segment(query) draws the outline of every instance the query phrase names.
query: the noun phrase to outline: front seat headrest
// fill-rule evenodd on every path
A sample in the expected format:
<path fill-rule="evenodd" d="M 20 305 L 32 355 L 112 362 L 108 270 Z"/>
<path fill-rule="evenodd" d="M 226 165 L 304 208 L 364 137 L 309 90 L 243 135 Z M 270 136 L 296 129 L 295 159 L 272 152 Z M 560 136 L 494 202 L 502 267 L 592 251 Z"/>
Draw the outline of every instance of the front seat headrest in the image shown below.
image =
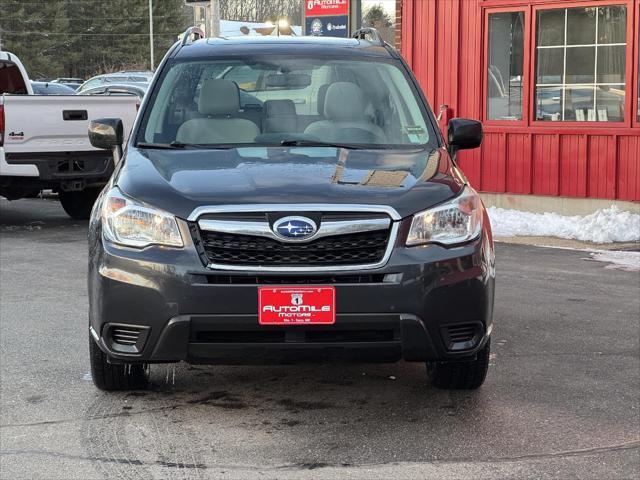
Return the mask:
<path fill-rule="evenodd" d="M 325 116 L 333 120 L 337 120 L 341 121 L 348 120 L 361 120 L 365 115 L 366 101 L 362 89 L 357 85 L 351 82 L 337 82 L 330 85 L 327 90 L 324 107 Z"/>
<path fill-rule="evenodd" d="M 240 99 L 238 86 L 234 82 L 222 79 L 208 79 L 203 82 L 199 96 L 198 103 L 198 110 L 201 115 L 231 115 L 238 112 L 240 105 Z"/>
<path fill-rule="evenodd" d="M 326 115 L 325 114 L 325 109 L 324 109 L 326 98 L 326 94 L 330 84 L 324 84 L 319 87 L 317 95 L 317 113 L 322 116 Z"/>

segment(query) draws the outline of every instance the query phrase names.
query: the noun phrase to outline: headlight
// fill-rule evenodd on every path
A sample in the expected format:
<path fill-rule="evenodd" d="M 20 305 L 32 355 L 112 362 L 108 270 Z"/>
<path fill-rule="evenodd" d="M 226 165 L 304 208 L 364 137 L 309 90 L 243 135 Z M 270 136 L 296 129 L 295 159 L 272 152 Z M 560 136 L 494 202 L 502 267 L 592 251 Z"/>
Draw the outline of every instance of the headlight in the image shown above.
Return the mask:
<path fill-rule="evenodd" d="M 175 217 L 168 213 L 136 202 L 130 198 L 124 196 L 117 188 L 113 188 L 107 194 L 103 201 L 102 212 L 102 220 L 104 236 L 108 241 L 127 246 L 141 248 L 154 244 L 175 247 L 183 247 L 183 241 Z"/>
<path fill-rule="evenodd" d="M 474 239 L 479 234 L 482 224 L 482 214 L 480 198 L 476 192 L 469 187 L 465 187 L 462 193 L 454 199 L 444 204 L 414 215 L 406 243 L 408 247 L 429 243 L 439 243 L 449 245 L 462 243 Z"/>

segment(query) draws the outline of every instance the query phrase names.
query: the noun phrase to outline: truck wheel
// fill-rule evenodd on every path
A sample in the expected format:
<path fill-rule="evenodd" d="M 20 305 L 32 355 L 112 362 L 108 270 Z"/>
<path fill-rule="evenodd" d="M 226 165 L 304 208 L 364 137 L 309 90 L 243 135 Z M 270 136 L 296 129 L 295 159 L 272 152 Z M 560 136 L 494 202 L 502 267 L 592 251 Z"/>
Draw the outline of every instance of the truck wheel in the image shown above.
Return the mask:
<path fill-rule="evenodd" d="M 59 198 L 62 206 L 66 213 L 72 218 L 78 220 L 88 219 L 89 217 L 94 203 L 101 190 L 100 188 L 87 188 L 80 191 L 72 191 L 68 192 L 62 191 L 59 192 Z"/>
<path fill-rule="evenodd" d="M 427 362 L 427 375 L 433 386 L 443 389 L 470 390 L 474 390 L 480 387 L 484 383 L 488 369 L 489 364 L 490 346 L 490 339 L 485 346 L 478 352 L 475 360 L 468 362 Z"/>
<path fill-rule="evenodd" d="M 89 347 L 91 371 L 92 379 L 95 386 L 101 390 L 108 391 L 118 391 L 144 389 L 148 383 L 148 370 L 146 364 L 111 364 L 107 362 L 107 356 L 98 346 L 90 334 L 89 337 Z"/>

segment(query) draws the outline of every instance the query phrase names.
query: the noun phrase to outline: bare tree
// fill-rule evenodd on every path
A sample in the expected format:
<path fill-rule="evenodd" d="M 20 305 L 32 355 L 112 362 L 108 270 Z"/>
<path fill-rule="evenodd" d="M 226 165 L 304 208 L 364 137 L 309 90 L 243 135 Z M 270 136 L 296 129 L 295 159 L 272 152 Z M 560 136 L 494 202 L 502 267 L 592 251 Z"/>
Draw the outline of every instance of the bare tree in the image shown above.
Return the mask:
<path fill-rule="evenodd" d="M 301 0 L 221 0 L 220 5 L 220 10 L 221 18 L 228 20 L 232 20 L 252 22 L 258 22 L 273 21 L 284 18 L 293 24 L 302 24 L 302 9 L 303 5 Z"/>

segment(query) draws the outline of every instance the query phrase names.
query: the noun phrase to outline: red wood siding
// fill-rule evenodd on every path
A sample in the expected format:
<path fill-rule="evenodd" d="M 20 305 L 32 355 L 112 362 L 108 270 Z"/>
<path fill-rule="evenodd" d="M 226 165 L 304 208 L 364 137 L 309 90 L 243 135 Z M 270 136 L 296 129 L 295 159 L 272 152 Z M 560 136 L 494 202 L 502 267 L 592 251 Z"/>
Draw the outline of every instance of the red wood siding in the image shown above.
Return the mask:
<path fill-rule="evenodd" d="M 485 191 L 494 192 L 504 192 L 506 187 L 506 158 L 505 137 L 505 133 L 490 133 L 485 136 L 481 150 L 482 154 L 481 171 L 482 184 Z"/>
<path fill-rule="evenodd" d="M 621 124 L 563 125 L 559 123 L 543 124 L 533 122 L 531 109 L 524 105 L 524 121 L 508 124 L 485 121 L 485 138 L 482 148 L 472 151 L 460 152 L 458 161 L 475 188 L 489 192 L 601 198 L 640 201 L 640 123 L 634 116 Z M 444 104 L 450 107 L 449 115 L 484 120 L 484 60 L 485 16 L 496 9 L 524 9 L 526 13 L 526 39 L 531 42 L 535 6 L 566 6 L 567 2 L 559 0 L 399 0 L 402 9 L 401 50 L 415 73 L 435 112 Z M 593 0 L 590 4 L 627 4 L 628 46 L 631 71 L 626 89 L 628 110 L 637 103 L 638 45 L 640 14 L 640 0 Z M 532 45 L 524 44 L 529 58 L 525 60 L 525 76 L 530 76 L 535 64 Z"/>
<path fill-rule="evenodd" d="M 559 135 L 555 134 L 548 135 L 544 134 L 534 135 L 533 159 L 533 193 L 541 195 L 559 195 Z"/>
<path fill-rule="evenodd" d="M 588 180 L 588 191 L 590 196 L 600 198 L 615 198 L 616 182 L 616 146 L 615 137 L 610 135 L 593 135 L 589 137 L 588 167 L 589 171 Z"/>
<path fill-rule="evenodd" d="M 638 192 L 640 192 L 640 137 L 636 136 L 627 136 L 623 137 L 619 137 L 618 144 L 619 159 L 618 170 L 618 198 L 622 200 L 638 200 Z"/>
<path fill-rule="evenodd" d="M 532 171 L 531 152 L 531 143 L 532 139 L 531 135 L 525 134 L 512 134 L 507 136 L 506 181 L 506 191 L 519 194 L 531 194 Z"/>
<path fill-rule="evenodd" d="M 587 197 L 587 173 L 588 169 L 587 154 L 587 135 L 562 135 L 560 139 L 560 194 L 564 196 L 575 197 Z"/>

